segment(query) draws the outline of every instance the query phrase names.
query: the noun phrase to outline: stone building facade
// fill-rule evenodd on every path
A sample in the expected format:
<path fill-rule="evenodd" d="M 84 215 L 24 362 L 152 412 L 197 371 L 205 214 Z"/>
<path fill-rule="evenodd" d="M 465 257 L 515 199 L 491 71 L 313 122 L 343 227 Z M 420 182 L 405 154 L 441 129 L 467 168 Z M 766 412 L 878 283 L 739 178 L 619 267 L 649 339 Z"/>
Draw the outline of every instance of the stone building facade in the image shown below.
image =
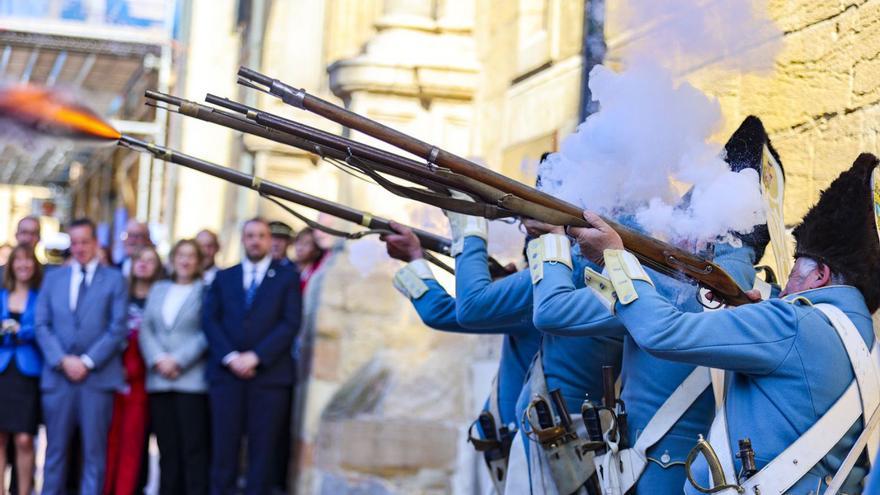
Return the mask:
<path fill-rule="evenodd" d="M 585 3 L 577 0 L 278 0 L 266 3 L 265 24 L 259 44 L 250 46 L 224 30 L 193 28 L 188 66 L 181 91 L 197 100 L 207 90 L 237 96 L 233 73 L 245 53 L 262 71 L 462 155 L 479 158 L 494 169 L 527 182 L 534 180 L 534 165 L 542 152 L 555 149 L 580 121 L 583 86 Z M 374 241 L 363 240 L 340 248 L 324 269 L 321 285 L 312 288 L 315 346 L 304 435 L 303 474 L 297 482 L 301 493 L 475 493 L 481 482 L 479 461 L 464 440 L 467 426 L 480 406 L 493 373 L 498 341 L 491 338 L 445 334 L 422 327 L 407 301 L 394 292 L 389 279 L 398 266 L 379 255 Z M 726 121 L 720 139 L 750 113 L 762 117 L 787 169 L 786 224 L 795 224 L 829 181 L 862 151 L 878 152 L 880 118 L 880 0 L 767 0 L 771 16 L 784 32 L 784 46 L 770 75 L 722 76 L 706 64 L 681 75 L 720 101 Z M 418 223 L 424 212 L 376 187 L 352 179 L 316 157 L 257 139 L 240 137 L 188 121 L 173 129 L 184 152 L 250 167 L 264 177 L 382 215 Z M 176 190 L 178 206 L 196 201 L 207 206 L 199 212 L 177 208 L 174 232 L 178 238 L 209 224 L 224 232 L 228 263 L 236 259 L 237 223 L 255 212 L 283 219 L 279 209 L 231 186 L 180 170 Z M 221 26 L 233 24 L 233 0 L 192 0 L 193 16 Z M 620 1 L 606 0 L 608 60 L 615 61 L 630 37 L 614 20 Z M 261 95 L 246 96 L 262 107 L 338 133 L 347 131 Z M 438 274 L 448 288 L 450 280 Z"/>

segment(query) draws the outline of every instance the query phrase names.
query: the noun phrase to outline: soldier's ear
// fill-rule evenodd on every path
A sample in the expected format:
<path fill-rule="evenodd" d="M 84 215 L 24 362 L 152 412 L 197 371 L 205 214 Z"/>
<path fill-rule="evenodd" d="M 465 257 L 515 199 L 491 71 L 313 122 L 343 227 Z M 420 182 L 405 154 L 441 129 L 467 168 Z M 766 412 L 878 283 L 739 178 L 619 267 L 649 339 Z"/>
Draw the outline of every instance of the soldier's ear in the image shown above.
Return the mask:
<path fill-rule="evenodd" d="M 816 288 L 825 286 L 831 284 L 832 273 L 830 268 L 827 264 L 819 263 L 814 271 L 814 287 L 810 288 Z"/>

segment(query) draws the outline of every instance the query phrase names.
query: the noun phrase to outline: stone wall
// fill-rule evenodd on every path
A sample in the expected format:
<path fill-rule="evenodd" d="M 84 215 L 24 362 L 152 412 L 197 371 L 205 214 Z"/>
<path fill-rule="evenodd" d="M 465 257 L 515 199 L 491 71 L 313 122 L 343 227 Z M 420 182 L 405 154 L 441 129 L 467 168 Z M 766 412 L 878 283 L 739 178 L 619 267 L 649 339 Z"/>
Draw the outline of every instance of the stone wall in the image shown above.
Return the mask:
<path fill-rule="evenodd" d="M 781 157 L 786 171 L 785 221 L 794 226 L 818 197 L 818 193 L 842 170 L 848 167 L 862 150 L 877 153 L 880 122 L 880 0 L 833 1 L 829 0 L 768 0 L 771 16 L 784 33 L 783 47 L 772 73 L 765 75 L 732 76 L 714 71 L 712 65 L 689 71 L 687 78 L 706 92 L 718 97 L 727 121 L 722 135 L 728 135 L 746 115 L 755 114 L 762 118 Z M 623 34 L 612 22 L 607 31 L 611 58 L 624 46 Z M 608 1 L 608 9 L 613 10 L 620 2 Z M 609 12 L 609 20 L 615 17 L 613 12 Z"/>

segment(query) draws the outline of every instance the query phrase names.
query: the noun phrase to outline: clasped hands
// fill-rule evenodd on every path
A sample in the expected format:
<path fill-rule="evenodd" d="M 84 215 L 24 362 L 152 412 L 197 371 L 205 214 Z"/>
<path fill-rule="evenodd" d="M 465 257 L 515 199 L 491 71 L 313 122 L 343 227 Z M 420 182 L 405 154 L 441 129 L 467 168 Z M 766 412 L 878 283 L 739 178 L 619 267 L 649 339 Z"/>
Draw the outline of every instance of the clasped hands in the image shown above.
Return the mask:
<path fill-rule="evenodd" d="M 260 360 L 254 351 L 246 351 L 239 354 L 229 361 L 227 365 L 234 375 L 241 379 L 250 379 L 255 376 Z"/>

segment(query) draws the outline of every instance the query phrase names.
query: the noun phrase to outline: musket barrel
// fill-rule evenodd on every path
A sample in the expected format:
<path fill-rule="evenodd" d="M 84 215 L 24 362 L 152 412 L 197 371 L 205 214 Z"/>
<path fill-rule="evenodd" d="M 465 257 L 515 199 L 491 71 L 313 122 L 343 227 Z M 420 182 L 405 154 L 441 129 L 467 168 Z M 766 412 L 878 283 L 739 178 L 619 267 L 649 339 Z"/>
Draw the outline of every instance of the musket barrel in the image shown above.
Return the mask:
<path fill-rule="evenodd" d="M 256 81 L 266 86 L 272 86 L 273 78 L 269 77 L 249 68 L 241 66 L 238 71 L 238 75 L 239 75 L 253 81 Z"/>
<path fill-rule="evenodd" d="M 185 100 L 181 98 L 170 95 L 156 91 L 152 90 L 146 90 L 145 95 L 147 98 L 157 100 L 166 103 L 174 105 L 178 105 L 182 104 Z"/>
<path fill-rule="evenodd" d="M 249 114 L 259 110 L 224 98 L 208 94 L 210 101 L 237 112 L 231 113 L 191 101 L 156 92 L 149 91 L 147 97 L 163 101 L 174 99 L 172 104 L 177 105 L 180 113 L 192 117 L 300 149 L 311 153 L 344 161 L 350 156 L 348 151 L 356 151 L 358 157 L 368 162 L 370 166 L 382 172 L 406 180 L 419 182 L 437 191 L 448 191 L 448 187 L 460 187 L 457 183 L 440 176 L 430 175 L 424 166 L 415 161 L 375 148 L 327 133 L 311 127 L 284 119 L 277 118 L 277 122 L 283 122 L 286 130 L 273 129 L 263 124 L 259 124 L 239 114 Z M 263 112 L 259 112 L 267 116 L 275 116 Z"/>
<path fill-rule="evenodd" d="M 206 96 L 205 101 L 210 104 L 220 106 L 234 111 L 246 115 L 251 108 L 246 105 L 240 103 L 233 100 L 208 93 Z"/>
<path fill-rule="evenodd" d="M 264 181 L 255 176 L 227 167 L 219 165 L 154 144 L 145 142 L 129 136 L 124 135 L 118 140 L 125 145 L 151 153 L 159 159 L 177 164 L 265 194 L 289 201 L 372 229 L 391 230 L 390 221 L 355 209 L 268 181 Z M 413 232 L 418 236 L 423 248 L 442 254 L 448 254 L 451 242 L 447 239 L 414 227 Z"/>
<path fill-rule="evenodd" d="M 460 187 L 461 185 L 439 176 L 431 175 L 425 164 L 387 151 L 330 133 L 319 129 L 272 114 L 226 98 L 208 94 L 205 102 L 226 108 L 244 115 L 257 124 L 282 133 L 292 135 L 302 139 L 341 151 L 343 156 L 335 157 L 343 160 L 348 157 L 349 151 L 354 156 L 368 160 L 374 163 L 385 164 L 408 175 L 400 178 L 410 179 L 414 176 L 419 177 L 420 183 L 426 180 L 435 183 L 439 183 L 448 188 Z"/>

